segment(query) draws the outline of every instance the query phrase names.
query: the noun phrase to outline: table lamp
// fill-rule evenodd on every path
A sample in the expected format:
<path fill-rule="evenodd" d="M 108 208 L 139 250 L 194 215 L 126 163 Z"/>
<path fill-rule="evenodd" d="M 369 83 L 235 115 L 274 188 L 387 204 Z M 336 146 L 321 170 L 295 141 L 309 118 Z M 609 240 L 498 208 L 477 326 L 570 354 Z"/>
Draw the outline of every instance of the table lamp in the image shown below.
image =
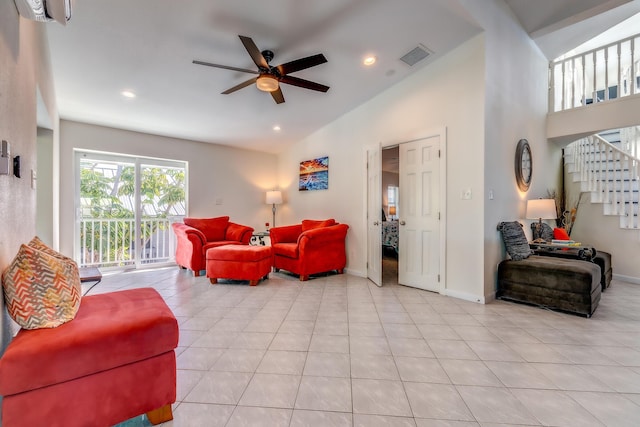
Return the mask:
<path fill-rule="evenodd" d="M 534 233 L 534 240 L 541 238 L 542 226 L 542 219 L 557 219 L 557 214 L 555 200 L 553 199 L 533 199 L 527 201 L 526 214 L 526 219 L 538 219 L 538 223 L 536 225 Z"/>
<path fill-rule="evenodd" d="M 396 207 L 394 206 L 389 206 L 389 216 L 390 216 L 392 220 L 396 214 Z"/>
<path fill-rule="evenodd" d="M 273 216 L 272 227 L 275 227 L 276 204 L 281 204 L 283 200 L 282 201 L 282 196 L 281 191 L 273 190 L 275 191 L 267 191 L 266 194 L 266 204 L 271 204 L 272 206 L 272 212 Z"/>

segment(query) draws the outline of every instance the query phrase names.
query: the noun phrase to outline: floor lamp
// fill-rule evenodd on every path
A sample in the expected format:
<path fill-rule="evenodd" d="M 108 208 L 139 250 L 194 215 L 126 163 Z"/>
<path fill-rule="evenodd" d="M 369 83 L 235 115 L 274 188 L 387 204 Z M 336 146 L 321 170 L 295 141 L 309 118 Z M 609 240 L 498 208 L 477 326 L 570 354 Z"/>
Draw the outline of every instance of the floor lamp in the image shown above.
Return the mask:
<path fill-rule="evenodd" d="M 282 196 L 281 191 L 277 191 L 276 190 L 272 191 L 267 191 L 266 194 L 266 204 L 271 204 L 272 206 L 272 212 L 273 216 L 272 227 L 275 227 L 276 204 L 281 204 L 282 202 Z"/>

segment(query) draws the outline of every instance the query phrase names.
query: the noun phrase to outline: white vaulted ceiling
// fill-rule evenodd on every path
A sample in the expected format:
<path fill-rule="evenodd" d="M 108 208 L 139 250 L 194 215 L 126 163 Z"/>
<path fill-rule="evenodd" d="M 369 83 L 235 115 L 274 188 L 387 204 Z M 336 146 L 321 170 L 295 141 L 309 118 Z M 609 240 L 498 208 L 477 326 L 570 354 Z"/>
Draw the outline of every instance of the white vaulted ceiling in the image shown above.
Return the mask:
<path fill-rule="evenodd" d="M 466 0 L 251 0 L 135 0 L 77 0 L 68 26 L 47 24 L 57 101 L 61 118 L 161 135 L 271 152 L 278 152 L 378 94 L 482 31 L 463 6 Z M 319 53 L 326 55 L 329 62 L 292 75 L 330 86 L 327 94 L 282 84 L 285 103 L 277 105 L 268 94 L 249 86 L 229 95 L 221 95 L 223 91 L 247 79 L 253 75 L 191 64 L 193 59 L 249 69 L 256 68 L 237 35 L 251 36 L 260 50 L 271 49 L 275 54 L 272 65 Z M 549 36 L 566 22 L 566 16 L 585 16 L 585 10 L 628 2 L 621 0 L 552 0 L 546 1 L 506 0 L 526 29 Z M 525 19 L 540 3 L 550 5 L 565 4 L 572 9 L 555 18 L 538 14 L 533 25 Z M 420 44 L 434 52 L 430 57 L 410 67 L 398 59 Z M 361 64 L 365 55 L 375 55 L 379 61 L 369 69 Z M 138 97 L 129 100 L 121 95 L 122 90 L 132 90 Z M 282 128 L 278 133 L 272 129 L 275 124 Z"/>

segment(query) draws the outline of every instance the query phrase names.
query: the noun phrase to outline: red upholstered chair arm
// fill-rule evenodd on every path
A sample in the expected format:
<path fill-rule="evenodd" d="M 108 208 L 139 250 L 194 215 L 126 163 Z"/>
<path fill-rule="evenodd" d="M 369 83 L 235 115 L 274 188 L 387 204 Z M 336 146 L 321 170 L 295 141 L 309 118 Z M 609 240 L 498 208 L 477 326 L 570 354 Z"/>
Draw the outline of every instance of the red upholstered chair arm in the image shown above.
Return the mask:
<path fill-rule="evenodd" d="M 308 230 L 299 235 L 298 242 L 299 249 L 301 256 L 305 256 L 307 251 L 317 248 L 322 248 L 333 242 L 339 242 L 344 243 L 349 226 L 345 224 L 336 224 L 336 225 Z"/>
<path fill-rule="evenodd" d="M 194 245 L 199 246 L 205 245 L 207 241 L 205 235 L 199 230 L 195 228 L 189 226 L 183 223 L 173 223 L 172 226 L 178 240 L 182 239 L 189 241 Z"/>
<path fill-rule="evenodd" d="M 296 225 L 285 226 L 279 227 L 274 227 L 270 229 L 270 237 L 272 245 L 279 243 L 292 243 L 297 242 L 299 237 L 302 232 L 302 227 L 301 223 Z"/>
<path fill-rule="evenodd" d="M 176 236 L 176 263 L 181 266 L 191 269 L 195 272 L 198 272 L 204 268 L 205 264 L 203 248 L 206 243 L 206 238 L 203 233 L 199 230 L 182 223 L 173 223 L 172 226 Z"/>
<path fill-rule="evenodd" d="M 225 232 L 225 239 L 228 241 L 238 241 L 244 244 L 248 245 L 254 230 L 252 227 L 247 226 L 231 222 L 229 222 L 228 226 Z"/>

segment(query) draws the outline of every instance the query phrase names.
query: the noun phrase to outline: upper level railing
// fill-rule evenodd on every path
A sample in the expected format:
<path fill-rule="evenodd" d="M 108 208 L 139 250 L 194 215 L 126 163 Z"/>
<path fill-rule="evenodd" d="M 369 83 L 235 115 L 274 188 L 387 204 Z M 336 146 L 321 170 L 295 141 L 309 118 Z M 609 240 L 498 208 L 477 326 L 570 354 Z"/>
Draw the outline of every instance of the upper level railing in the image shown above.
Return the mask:
<path fill-rule="evenodd" d="M 555 112 L 607 101 L 631 95 L 640 94 L 640 33 L 625 39 L 567 58 L 560 59 L 550 63 L 550 83 L 549 112 Z"/>
<path fill-rule="evenodd" d="M 135 230 L 135 219 L 131 218 L 122 219 L 102 218 L 82 218 L 80 224 L 80 258 L 79 263 L 81 267 L 123 267 L 133 265 L 137 263 L 146 264 L 172 261 L 175 254 L 175 242 L 169 219 L 165 218 L 141 219 L 141 241 L 136 245 Z"/>

